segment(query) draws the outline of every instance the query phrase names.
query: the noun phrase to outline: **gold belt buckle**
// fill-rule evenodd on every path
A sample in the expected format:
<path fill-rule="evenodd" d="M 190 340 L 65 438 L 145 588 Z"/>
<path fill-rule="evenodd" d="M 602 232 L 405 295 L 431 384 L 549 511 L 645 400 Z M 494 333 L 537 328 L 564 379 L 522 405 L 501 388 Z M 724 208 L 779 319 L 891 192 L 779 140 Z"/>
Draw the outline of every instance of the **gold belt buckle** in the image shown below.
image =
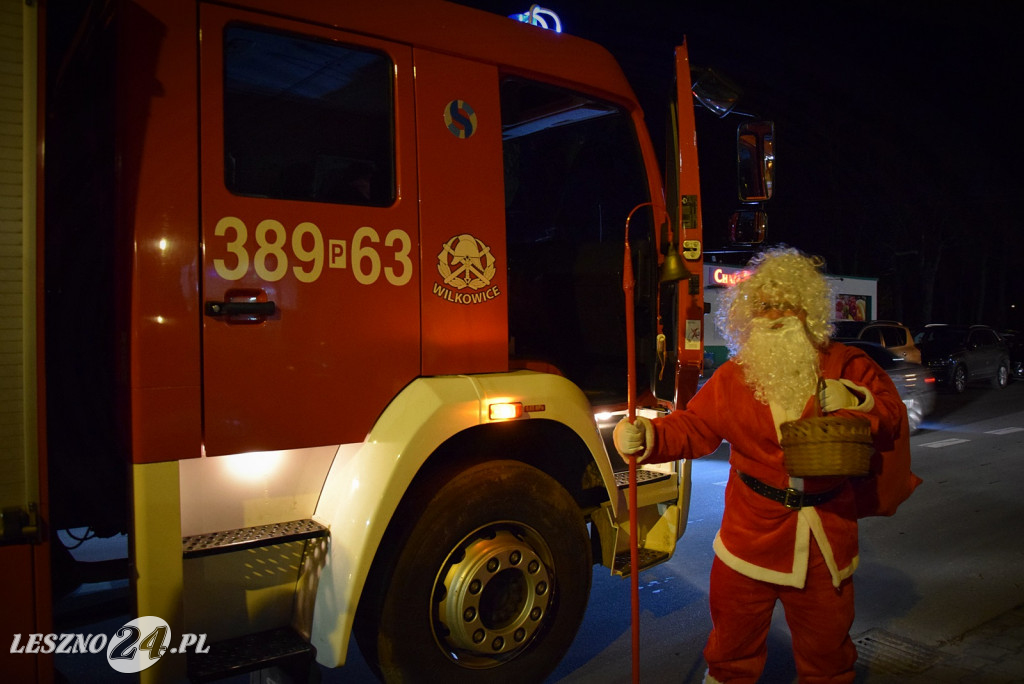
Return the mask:
<path fill-rule="evenodd" d="M 788 488 L 784 490 L 785 497 L 782 503 L 785 507 L 792 510 L 800 510 L 803 506 L 804 492 L 792 488 Z M 791 498 L 795 499 L 795 502 L 791 501 Z"/>

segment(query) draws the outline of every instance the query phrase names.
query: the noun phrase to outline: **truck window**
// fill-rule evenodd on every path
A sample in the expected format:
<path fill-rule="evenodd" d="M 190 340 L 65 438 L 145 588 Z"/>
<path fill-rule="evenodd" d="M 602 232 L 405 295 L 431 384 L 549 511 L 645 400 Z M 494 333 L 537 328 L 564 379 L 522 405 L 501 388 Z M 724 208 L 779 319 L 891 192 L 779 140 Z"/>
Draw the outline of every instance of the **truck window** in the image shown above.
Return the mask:
<path fill-rule="evenodd" d="M 233 194 L 269 198 L 388 207 L 395 200 L 393 96 L 393 63 L 386 55 L 362 48 L 231 24 L 225 31 L 224 50 L 225 77 L 224 88 L 225 185 Z"/>
<path fill-rule="evenodd" d="M 507 79 L 501 87 L 510 301 L 509 321 L 511 356 L 514 362 L 538 361 L 553 364 L 596 402 L 616 401 L 624 397 L 626 372 L 622 267 L 625 222 L 632 209 L 651 200 L 642 157 L 629 113 L 615 106 L 578 93 L 522 79 Z M 638 284 L 645 281 L 639 270 L 655 260 L 650 211 L 639 211 L 631 221 L 631 247 Z M 653 331 L 638 331 L 638 352 L 653 341 Z M 638 307 L 649 305 L 651 294 L 638 292 Z M 639 354 L 639 364 L 649 373 L 649 360 Z M 637 321 L 644 320 L 638 308 Z"/>

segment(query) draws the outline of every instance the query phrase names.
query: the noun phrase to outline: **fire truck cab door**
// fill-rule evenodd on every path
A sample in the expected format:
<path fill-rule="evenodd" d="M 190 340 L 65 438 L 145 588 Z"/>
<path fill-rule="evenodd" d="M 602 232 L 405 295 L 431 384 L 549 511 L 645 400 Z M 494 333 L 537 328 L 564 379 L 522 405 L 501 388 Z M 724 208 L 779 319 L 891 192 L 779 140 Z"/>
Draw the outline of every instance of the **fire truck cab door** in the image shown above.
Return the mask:
<path fill-rule="evenodd" d="M 204 427 L 208 455 L 360 442 L 390 399 L 420 372 L 419 248 L 411 51 L 408 47 L 315 26 L 203 3 L 200 86 Z"/>
<path fill-rule="evenodd" d="M 685 42 L 676 48 L 675 62 L 676 78 L 676 144 L 674 152 L 675 164 L 669 170 L 668 197 L 678 249 L 686 268 L 686 273 L 678 285 L 678 314 L 677 345 L 676 406 L 684 407 L 696 390 L 700 378 L 703 361 L 703 335 L 704 313 L 703 290 L 700 280 L 703 268 L 701 206 L 693 99 L 687 46 Z"/>
<path fill-rule="evenodd" d="M 506 371 L 509 357 L 504 176 L 498 70 L 495 66 L 419 48 L 413 50 L 416 73 L 417 138 L 422 256 L 422 369 L 424 375 L 467 374 Z"/>

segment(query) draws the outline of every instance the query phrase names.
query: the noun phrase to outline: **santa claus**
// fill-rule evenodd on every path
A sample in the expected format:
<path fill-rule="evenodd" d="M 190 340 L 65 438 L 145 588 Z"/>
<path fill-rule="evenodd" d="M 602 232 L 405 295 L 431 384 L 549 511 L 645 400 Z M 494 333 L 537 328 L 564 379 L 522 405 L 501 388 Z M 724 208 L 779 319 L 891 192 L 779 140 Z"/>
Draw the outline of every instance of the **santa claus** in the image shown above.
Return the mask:
<path fill-rule="evenodd" d="M 683 409 L 653 420 L 622 421 L 615 429 L 614 442 L 621 455 L 643 462 L 659 462 L 710 455 L 724 440 L 730 444 L 730 468 L 721 527 L 714 541 L 715 558 L 711 571 L 709 598 L 713 627 L 703 654 L 709 666 L 705 682 L 756 682 L 764 667 L 770 623 L 776 602 L 781 601 L 792 636 L 794 658 L 800 682 L 853 682 L 857 652 L 849 634 L 854 617 L 853 574 L 858 564 L 858 517 L 892 513 L 920 481 L 911 473 L 907 420 L 904 405 L 888 375 L 862 351 L 831 341 L 830 313 L 835 302 L 818 260 L 789 248 L 775 248 L 750 261 L 751 276 L 728 290 L 716 320 L 733 354 Z M 819 411 L 859 417 L 869 420 L 875 451 L 871 476 L 862 479 L 843 476 L 793 477 L 785 469 L 780 429 L 784 422 L 814 415 Z"/>

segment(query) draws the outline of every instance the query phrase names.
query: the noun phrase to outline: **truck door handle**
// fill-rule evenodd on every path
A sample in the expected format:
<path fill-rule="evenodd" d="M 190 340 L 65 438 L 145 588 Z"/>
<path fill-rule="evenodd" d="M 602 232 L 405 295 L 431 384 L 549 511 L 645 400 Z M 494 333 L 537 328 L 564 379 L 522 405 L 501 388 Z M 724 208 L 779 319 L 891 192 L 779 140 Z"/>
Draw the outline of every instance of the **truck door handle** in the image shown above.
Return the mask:
<path fill-rule="evenodd" d="M 277 311 L 275 301 L 268 301 L 266 292 L 260 289 L 252 288 L 228 289 L 223 295 L 224 301 L 205 301 L 204 314 L 211 317 L 221 318 L 230 324 L 255 324 L 265 322 L 267 318 L 275 315 Z"/>
<path fill-rule="evenodd" d="M 274 315 L 276 311 L 276 305 L 274 301 L 258 302 L 220 301 L 207 301 L 205 305 L 205 315 L 214 317 L 223 316 L 231 317 L 236 316 L 259 317 L 268 317 Z"/>

